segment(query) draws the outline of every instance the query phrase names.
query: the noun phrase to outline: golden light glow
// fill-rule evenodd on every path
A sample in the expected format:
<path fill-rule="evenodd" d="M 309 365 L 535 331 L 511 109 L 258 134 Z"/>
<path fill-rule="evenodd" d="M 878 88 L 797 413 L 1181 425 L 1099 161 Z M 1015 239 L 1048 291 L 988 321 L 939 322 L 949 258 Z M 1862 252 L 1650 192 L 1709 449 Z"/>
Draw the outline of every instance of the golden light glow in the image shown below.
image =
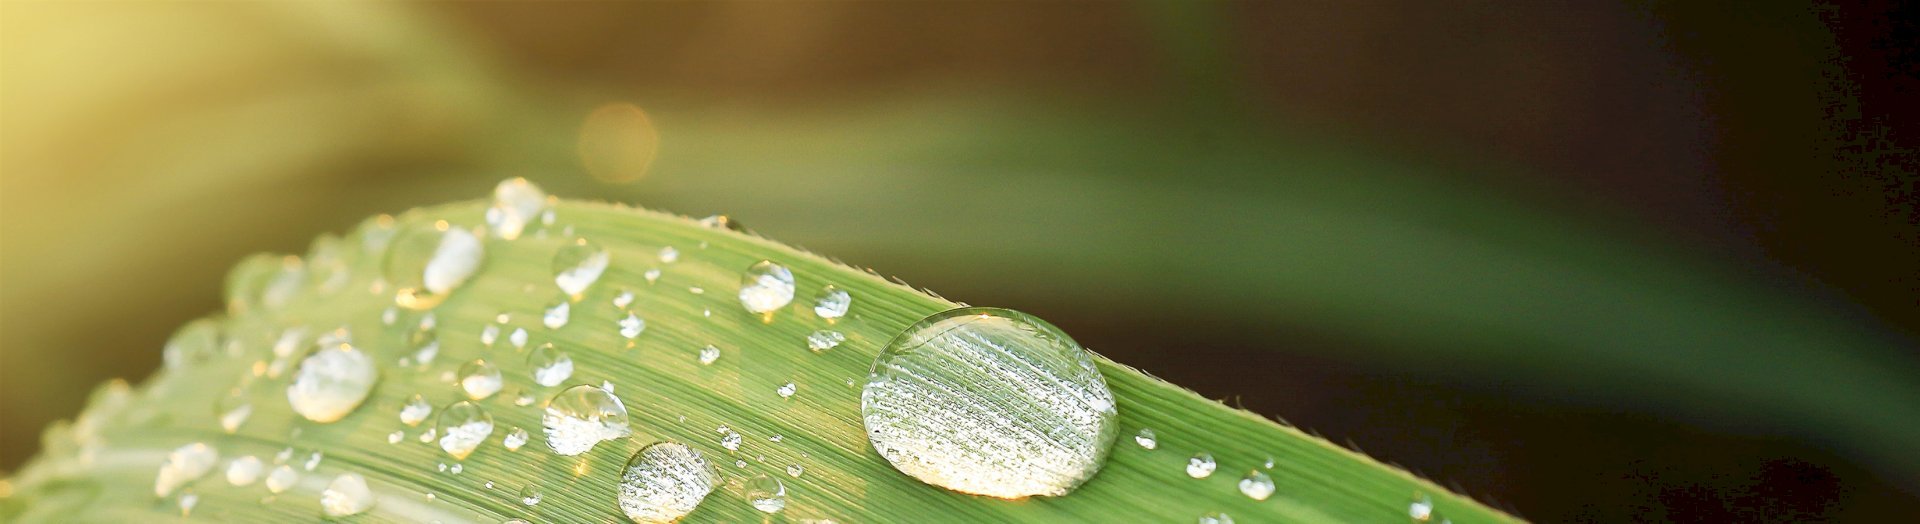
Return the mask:
<path fill-rule="evenodd" d="M 629 183 L 641 180 L 658 153 L 659 136 L 647 114 L 631 103 L 617 102 L 605 104 L 593 110 L 584 121 L 579 137 L 578 154 L 587 172 L 598 180 L 610 183 Z"/>

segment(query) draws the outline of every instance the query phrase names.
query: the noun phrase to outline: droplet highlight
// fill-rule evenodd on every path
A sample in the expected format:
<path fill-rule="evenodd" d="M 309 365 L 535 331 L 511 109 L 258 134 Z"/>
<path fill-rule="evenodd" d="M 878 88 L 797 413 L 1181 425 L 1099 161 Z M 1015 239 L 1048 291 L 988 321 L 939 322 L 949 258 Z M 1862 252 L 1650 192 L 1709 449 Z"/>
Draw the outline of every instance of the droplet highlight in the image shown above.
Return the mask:
<path fill-rule="evenodd" d="M 767 260 L 763 260 L 750 266 L 743 276 L 738 298 L 749 313 L 760 314 L 772 312 L 789 304 L 794 299 L 795 287 L 794 276 L 788 268 Z"/>
<path fill-rule="evenodd" d="M 631 457 L 624 468 L 618 488 L 617 501 L 623 513 L 633 522 L 643 524 L 664 524 L 673 522 L 691 513 L 713 490 L 719 474 L 701 453 L 683 444 L 672 442 L 658 442 L 644 448 Z"/>
<path fill-rule="evenodd" d="M 311 422 L 330 423 L 340 420 L 364 402 L 371 392 L 378 378 L 377 367 L 370 356 L 350 345 L 340 344 L 320 348 L 303 359 L 287 391 L 287 397 L 293 410 Z"/>
<path fill-rule="evenodd" d="M 455 459 L 464 459 L 491 435 L 494 429 L 494 421 L 492 415 L 480 406 L 470 401 L 461 401 L 450 405 L 443 409 L 436 422 L 440 448 Z"/>

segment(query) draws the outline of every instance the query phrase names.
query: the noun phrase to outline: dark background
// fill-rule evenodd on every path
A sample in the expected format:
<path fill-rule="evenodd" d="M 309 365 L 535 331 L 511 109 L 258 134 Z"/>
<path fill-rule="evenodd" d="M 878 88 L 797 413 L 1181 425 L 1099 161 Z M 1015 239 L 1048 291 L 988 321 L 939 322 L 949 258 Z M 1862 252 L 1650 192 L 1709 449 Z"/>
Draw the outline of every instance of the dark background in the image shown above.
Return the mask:
<path fill-rule="evenodd" d="M 695 215 L 724 210 L 769 237 L 797 243 L 970 303 L 1014 307 L 1050 320 L 1101 353 L 1207 395 L 1293 423 L 1538 521 L 1881 521 L 1913 515 L 1920 473 L 1888 466 L 1846 444 L 1508 375 L 1401 361 L 1379 339 L 1295 317 L 1232 314 L 1230 304 L 1166 303 L 1069 279 L 1077 263 L 964 267 L 946 256 L 996 232 L 964 230 L 972 203 L 955 196 L 941 207 L 886 207 L 894 183 L 876 175 L 866 198 L 831 187 L 800 195 L 761 192 L 786 159 L 756 158 L 767 172 L 672 170 L 674 156 L 697 146 L 754 157 L 765 137 L 828 145 L 818 154 L 858 159 L 896 139 L 862 122 L 902 116 L 932 130 L 949 119 L 991 131 L 1027 127 L 1029 107 L 1160 131 L 1164 141 L 1258 150 L 1262 143 L 1219 138 L 1250 126 L 1420 167 L 1391 173 L 1635 233 L 1627 246 L 1702 260 L 1753 285 L 1871 328 L 1900 351 L 1895 366 L 1913 366 L 1920 319 L 1920 210 L 1916 210 L 1917 70 L 1914 5 L 1889 2 L 1368 2 L 1346 3 L 813 2 L 805 3 L 460 3 L 279 9 L 225 4 L 6 4 L 4 227 L 0 383 L 0 472 L 30 456 L 40 426 L 77 411 L 87 389 L 104 378 L 146 376 L 173 327 L 219 309 L 223 269 L 253 250 L 300 252 L 314 234 L 342 230 L 368 214 L 481 194 L 504 174 L 528 176 L 565 197 L 618 199 Z M 1099 219 L 1106 187 L 1262 186 L 1282 178 L 1193 176 L 1177 166 L 1208 166 L 1206 157 L 1115 183 L 1098 178 L 1112 153 L 1063 142 L 980 149 L 985 169 L 1080 165 L 1085 171 L 1034 175 L 1035 187 L 1069 187 L 1050 235 L 1087 239 L 1084 258 L 1133 249 L 1140 264 L 1172 271 L 1211 271 L 1156 258 L 1152 246 L 1100 245 Z M 570 128 L 596 104 L 628 101 L 657 114 L 660 163 L 637 185 L 591 179 L 569 158 Z M 874 240 L 848 224 L 892 222 L 917 213 L 947 213 L 957 246 Z M 289 105 L 236 106 L 280 92 L 308 93 Z M 219 129 L 199 139 L 166 142 L 182 129 Z M 273 140 L 300 146 L 261 147 L 257 160 L 233 152 Z M 1208 226 L 1167 217 L 1170 231 Z M 1634 377 L 1594 375 L 1632 390 Z M 1264 228 L 1237 224 L 1239 234 L 1258 239 Z"/>

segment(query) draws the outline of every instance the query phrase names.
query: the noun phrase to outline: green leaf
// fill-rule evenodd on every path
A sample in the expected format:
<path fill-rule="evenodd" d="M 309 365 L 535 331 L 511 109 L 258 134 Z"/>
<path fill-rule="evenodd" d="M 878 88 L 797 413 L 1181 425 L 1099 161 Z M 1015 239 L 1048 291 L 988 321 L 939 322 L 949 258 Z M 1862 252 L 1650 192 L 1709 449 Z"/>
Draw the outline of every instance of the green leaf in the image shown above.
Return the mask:
<path fill-rule="evenodd" d="M 426 369 L 401 367 L 422 314 L 395 309 L 392 286 L 381 283 L 381 238 L 391 231 L 443 220 L 460 227 L 482 223 L 483 203 L 453 204 L 370 221 L 340 243 L 324 238 L 301 266 L 260 257 L 241 264 L 230 279 L 230 315 L 217 319 L 224 342 L 207 358 L 164 370 L 137 388 L 108 383 L 74 424 L 48 428 L 44 451 L 7 486 L 0 517 L 22 521 L 147 521 L 180 512 L 181 493 L 196 497 L 188 516 L 234 522 L 320 518 L 319 492 L 340 473 L 364 475 L 378 501 L 359 521 L 612 522 L 624 520 L 614 500 L 620 468 L 635 451 L 658 440 L 692 445 L 716 463 L 726 481 L 689 516 L 688 521 L 759 521 L 762 517 L 742 496 L 744 480 L 759 474 L 778 476 L 788 487 L 788 504 L 776 521 L 896 522 L 965 521 L 1189 521 L 1218 510 L 1242 522 L 1389 522 L 1409 519 L 1409 505 L 1430 499 L 1436 522 L 1510 521 L 1512 517 L 1321 439 L 1210 400 L 1103 358 L 1098 363 L 1118 401 L 1122 436 L 1100 474 L 1067 496 L 1010 501 L 955 493 L 900 474 L 870 448 L 859 414 L 860 385 L 880 348 L 908 324 L 958 304 L 771 241 L 678 217 L 602 204 L 555 203 L 556 222 L 513 241 L 489 239 L 480 271 L 431 311 L 441 349 Z M 290 411 L 285 388 L 295 359 L 274 356 L 272 346 L 291 327 L 313 336 L 340 328 L 380 364 L 380 378 L 370 399 L 337 423 L 312 423 Z M 507 389 L 479 403 L 493 414 L 497 430 L 472 456 L 458 461 L 416 437 L 431 423 L 407 428 L 396 414 L 408 397 L 420 393 L 439 409 L 465 397 L 452 377 L 462 362 L 484 357 L 505 372 Z M 610 383 L 629 410 L 635 433 L 575 457 L 556 456 L 541 445 L 538 405 L 568 385 Z M 553 283 L 552 258 L 571 236 L 590 239 L 610 251 L 613 264 L 572 306 L 569 322 L 556 330 L 541 325 L 542 311 L 565 297 Z M 746 312 L 735 297 L 743 270 L 763 258 L 792 268 L 800 290 L 794 303 L 765 317 Z M 297 471 L 316 452 L 324 458 L 291 490 L 272 496 L 260 483 L 234 487 L 221 475 L 229 460 L 250 454 L 272 464 L 284 450 Z M 169 450 L 197 441 L 214 447 L 222 457 L 213 472 L 170 497 L 155 497 L 154 479 Z M 524 350 L 509 341 L 515 328 L 527 330 L 527 349 L 551 342 L 571 355 L 577 370 L 560 388 L 533 383 Z M 854 296 L 849 316 L 831 324 L 810 312 L 812 294 L 830 283 Z M 223 431 L 214 406 L 232 390 L 250 400 L 252 415 L 231 434 Z M 1277 491 L 1264 502 L 1240 494 L 1236 481 L 1270 459 Z M 617 328 L 626 312 L 612 302 L 624 290 L 648 326 L 631 347 Z M 846 334 L 846 343 L 822 353 L 807 350 L 806 335 L 828 327 Z M 1211 452 L 1220 466 L 1210 478 L 1190 479 L 1184 467 L 1195 452 Z M 284 306 L 260 294 L 284 273 L 299 277 Z M 535 435 L 526 447 L 510 452 L 499 441 L 515 426 Z M 324 261 L 333 248 L 349 273 L 344 281 L 330 281 Z M 737 453 L 721 447 L 721 425 L 746 437 Z M 1157 449 L 1147 450 L 1128 438 L 1143 427 L 1158 434 Z M 531 484 L 545 492 L 539 505 L 523 505 L 518 491 Z M 481 332 L 504 317 L 505 323 L 492 347 L 481 343 Z M 703 366 L 696 355 L 708 344 L 723 350 L 719 360 Z M 682 254 L 670 264 L 657 254 L 670 245 Z M 798 386 L 791 399 L 775 394 L 788 381 Z M 518 406 L 523 392 L 537 401 Z"/>

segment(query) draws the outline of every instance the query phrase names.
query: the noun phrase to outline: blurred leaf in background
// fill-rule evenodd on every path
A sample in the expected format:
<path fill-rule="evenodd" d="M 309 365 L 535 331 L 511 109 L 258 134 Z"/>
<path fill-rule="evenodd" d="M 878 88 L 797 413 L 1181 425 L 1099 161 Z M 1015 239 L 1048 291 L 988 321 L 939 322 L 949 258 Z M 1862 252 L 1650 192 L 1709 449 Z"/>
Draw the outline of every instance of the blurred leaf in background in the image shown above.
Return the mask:
<path fill-rule="evenodd" d="M 1760 7 L 1732 19 L 1692 5 L 1521 6 L 1011 3 L 392 4 L 4 3 L 0 252 L 0 469 L 19 465 L 46 422 L 71 415 L 98 380 L 148 374 L 172 328 L 216 309 L 224 269 L 250 251 L 302 252 L 308 239 L 379 212 L 480 195 L 503 176 L 527 176 L 559 195 L 626 201 L 691 214 L 726 212 L 759 231 L 968 301 L 1031 310 L 1114 359 L 1333 437 L 1541 520 L 1854 520 L 1910 507 L 1920 473 L 1920 366 L 1913 355 L 1920 240 L 1913 227 L 1911 152 L 1889 126 L 1860 154 L 1858 129 L 1830 121 L 1888 110 L 1837 85 L 1854 74 L 1833 59 L 1862 37 L 1798 7 Z"/>

